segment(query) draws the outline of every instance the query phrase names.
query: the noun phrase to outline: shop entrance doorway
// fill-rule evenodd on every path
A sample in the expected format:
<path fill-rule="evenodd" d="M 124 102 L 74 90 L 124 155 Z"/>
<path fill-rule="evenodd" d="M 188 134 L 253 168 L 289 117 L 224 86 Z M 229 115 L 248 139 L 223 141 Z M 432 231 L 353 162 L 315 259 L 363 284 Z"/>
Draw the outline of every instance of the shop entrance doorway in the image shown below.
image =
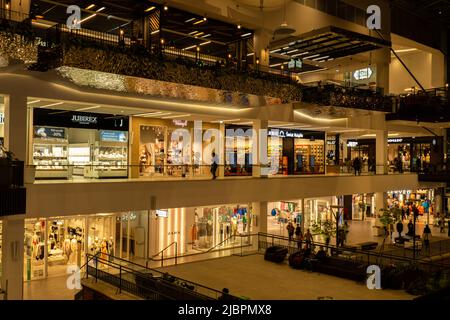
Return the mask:
<path fill-rule="evenodd" d="M 283 165 L 287 165 L 287 174 L 290 175 L 294 174 L 294 139 L 292 138 L 284 138 L 283 141 Z"/>

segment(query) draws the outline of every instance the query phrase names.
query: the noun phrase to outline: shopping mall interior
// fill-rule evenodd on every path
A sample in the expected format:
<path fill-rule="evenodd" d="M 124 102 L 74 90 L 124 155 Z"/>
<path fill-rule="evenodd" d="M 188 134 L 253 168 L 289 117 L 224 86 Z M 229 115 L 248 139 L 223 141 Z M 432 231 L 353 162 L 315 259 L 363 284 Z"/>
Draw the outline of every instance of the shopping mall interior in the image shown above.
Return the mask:
<path fill-rule="evenodd" d="M 277 0 L 178 0 L 158 1 L 138 0 L 80 1 L 58 0 L 0 0 L 0 300 L 430 300 L 450 297 L 450 130 L 450 106 L 448 49 L 450 45 L 450 2 L 446 0 L 429 1 Z M 373 284 L 368 270 L 375 266 L 381 274 Z"/>

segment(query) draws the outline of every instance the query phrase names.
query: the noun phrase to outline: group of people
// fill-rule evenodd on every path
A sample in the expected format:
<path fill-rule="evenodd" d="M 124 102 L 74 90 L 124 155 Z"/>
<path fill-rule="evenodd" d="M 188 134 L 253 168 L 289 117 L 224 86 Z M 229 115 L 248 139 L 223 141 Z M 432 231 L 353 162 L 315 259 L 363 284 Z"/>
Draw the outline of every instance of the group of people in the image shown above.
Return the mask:
<path fill-rule="evenodd" d="M 297 242 L 297 246 L 300 251 L 302 244 L 303 241 L 305 241 L 305 249 L 307 249 L 311 248 L 311 244 L 313 243 L 313 238 L 309 228 L 303 235 L 300 224 L 297 224 L 295 228 L 292 222 L 289 222 L 286 228 L 288 232 L 289 242 L 293 241 L 295 234 L 295 238 Z"/>

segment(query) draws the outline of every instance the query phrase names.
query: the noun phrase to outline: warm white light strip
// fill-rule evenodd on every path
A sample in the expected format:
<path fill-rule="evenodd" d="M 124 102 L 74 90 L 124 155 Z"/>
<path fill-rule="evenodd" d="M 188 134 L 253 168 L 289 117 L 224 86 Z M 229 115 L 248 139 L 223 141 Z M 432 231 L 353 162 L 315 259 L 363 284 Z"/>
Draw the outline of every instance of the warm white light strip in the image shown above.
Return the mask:
<path fill-rule="evenodd" d="M 80 24 L 83 23 L 88 20 L 96 16 L 98 14 L 93 14 L 83 19 L 79 22 Z"/>
<path fill-rule="evenodd" d="M 243 37 L 249 36 L 253 33 L 246 33 L 242 35 L 240 36 Z"/>
<path fill-rule="evenodd" d="M 27 105 L 33 104 L 42 101 L 40 100 L 33 100 L 35 101 L 27 102 Z"/>
<path fill-rule="evenodd" d="M 347 120 L 347 118 L 328 119 L 322 118 L 316 118 L 306 114 L 300 111 L 296 110 L 294 110 L 294 114 L 295 113 L 302 117 L 312 120 L 316 121 L 329 122 L 334 122 L 338 121 Z"/>
<path fill-rule="evenodd" d="M 160 32 L 160 30 L 154 30 L 156 31 L 152 31 L 151 34 L 152 35 Z"/>
<path fill-rule="evenodd" d="M 181 50 L 187 50 L 192 49 L 196 47 L 196 45 L 192 45 L 192 46 L 187 47 Z"/>
<path fill-rule="evenodd" d="M 60 105 L 64 103 L 65 102 L 56 102 L 58 103 L 47 104 L 49 105 L 40 106 L 40 108 L 50 107 L 51 106 Z"/>
<path fill-rule="evenodd" d="M 100 12 L 104 10 L 105 8 L 106 10 L 106 7 L 102 7 L 97 10 L 96 11 L 96 12 Z"/>
<path fill-rule="evenodd" d="M 295 50 L 291 50 L 287 52 L 286 53 L 286 54 L 290 54 L 291 53 L 296 52 L 299 50 L 297 49 L 293 49 Z"/>
<path fill-rule="evenodd" d="M 162 116 L 166 116 L 172 114 L 170 113 L 158 113 L 160 114 L 154 113 L 156 114 L 151 114 L 143 117 L 149 117 Z"/>
<path fill-rule="evenodd" d="M 211 43 L 211 41 L 206 41 L 208 42 L 201 43 L 200 46 L 206 45 Z"/>
<path fill-rule="evenodd" d="M 219 123 L 230 122 L 234 122 L 242 120 L 240 119 L 225 119 L 227 120 L 223 120 L 211 121 L 211 123 Z"/>
<path fill-rule="evenodd" d="M 271 67 L 276 67 L 281 65 L 283 63 L 279 63 L 275 64 L 269 66 Z"/>
<path fill-rule="evenodd" d="M 271 53 L 275 53 L 280 51 L 282 49 L 280 48 L 278 49 L 276 49 L 269 52 Z"/>
<path fill-rule="evenodd" d="M 95 8 L 95 4 L 90 4 L 89 6 L 84 9 L 89 10 L 93 8 L 94 6 Z"/>
<path fill-rule="evenodd" d="M 291 56 L 293 57 L 305 55 L 310 53 L 308 52 L 303 52 L 301 53 L 299 53 L 297 54 Z"/>
<path fill-rule="evenodd" d="M 172 116 L 162 117 L 162 119 L 170 119 L 174 118 L 187 117 L 191 116 L 191 114 L 185 114 L 181 115 L 174 115 Z"/>
<path fill-rule="evenodd" d="M 316 55 L 307 56 L 309 57 L 304 57 L 304 59 L 309 59 L 320 56 L 320 54 L 314 54 Z"/>
<path fill-rule="evenodd" d="M 415 51 L 419 50 L 416 48 L 411 48 L 409 49 L 405 49 L 393 50 L 397 53 L 401 53 Z"/>
<path fill-rule="evenodd" d="M 324 57 L 319 57 L 312 60 L 314 61 L 323 60 L 329 58 L 329 56 L 322 56 Z"/>
<path fill-rule="evenodd" d="M 193 31 L 189 33 L 189 35 L 193 35 L 198 32 L 197 30 L 195 31 Z"/>
<path fill-rule="evenodd" d="M 157 112 L 150 112 L 138 114 L 136 114 L 133 116 L 139 117 L 148 115 L 152 115 L 165 113 L 166 112 L 159 111 Z"/>
<path fill-rule="evenodd" d="M 211 36 L 211 34 L 208 34 L 201 36 L 201 38 L 206 38 Z"/>
<path fill-rule="evenodd" d="M 96 106 L 87 107 L 83 108 L 77 109 L 74 111 L 83 111 L 87 110 L 96 109 L 101 107 L 101 105 L 98 105 Z"/>
<path fill-rule="evenodd" d="M 248 53 L 247 56 L 251 56 L 255 54 L 253 53 Z"/>
<path fill-rule="evenodd" d="M 190 19 L 189 19 L 184 22 L 187 23 L 188 23 L 196 19 L 195 17 Z"/>

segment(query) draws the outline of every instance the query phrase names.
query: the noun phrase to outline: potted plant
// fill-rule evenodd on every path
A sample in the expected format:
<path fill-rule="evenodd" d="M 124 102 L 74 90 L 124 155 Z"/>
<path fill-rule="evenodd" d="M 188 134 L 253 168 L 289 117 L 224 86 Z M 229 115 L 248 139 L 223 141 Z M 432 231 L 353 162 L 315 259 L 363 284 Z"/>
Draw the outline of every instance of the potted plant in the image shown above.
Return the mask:
<path fill-rule="evenodd" d="M 332 220 L 326 220 L 313 223 L 312 229 L 314 233 L 321 234 L 324 239 L 326 245 L 328 246 L 332 237 L 336 235 L 336 224 Z"/>
<path fill-rule="evenodd" d="M 400 221 L 401 217 L 401 210 L 399 208 L 391 207 L 393 208 L 385 209 L 386 208 L 380 209 L 381 214 L 378 219 L 378 221 L 382 224 L 384 232 L 384 236 L 385 238 L 389 235 L 387 231 L 394 229 L 391 227 L 398 221 Z"/>

